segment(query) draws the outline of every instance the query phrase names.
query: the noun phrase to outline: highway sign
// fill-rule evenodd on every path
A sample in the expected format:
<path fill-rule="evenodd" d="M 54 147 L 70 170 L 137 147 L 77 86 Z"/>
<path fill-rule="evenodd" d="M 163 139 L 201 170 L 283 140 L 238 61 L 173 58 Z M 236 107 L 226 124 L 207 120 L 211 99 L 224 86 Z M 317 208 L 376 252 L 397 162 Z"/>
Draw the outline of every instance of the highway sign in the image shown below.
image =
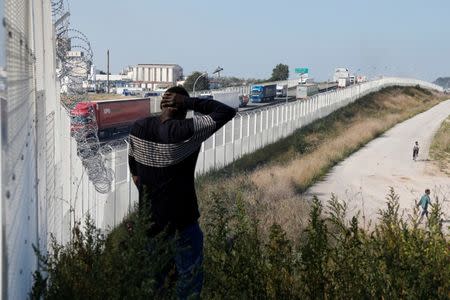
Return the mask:
<path fill-rule="evenodd" d="M 309 69 L 307 68 L 295 68 L 295 73 L 302 74 L 307 74 L 309 71 Z"/>

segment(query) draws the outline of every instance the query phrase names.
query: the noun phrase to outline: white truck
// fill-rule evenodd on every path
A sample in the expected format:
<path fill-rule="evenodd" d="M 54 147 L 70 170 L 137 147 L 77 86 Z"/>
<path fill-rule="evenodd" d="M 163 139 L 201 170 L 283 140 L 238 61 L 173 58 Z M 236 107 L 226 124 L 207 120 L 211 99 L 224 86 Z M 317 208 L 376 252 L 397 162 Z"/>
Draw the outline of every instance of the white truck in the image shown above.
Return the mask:
<path fill-rule="evenodd" d="M 276 97 L 285 97 L 287 96 L 288 86 L 286 85 L 277 85 L 276 90 Z"/>
<path fill-rule="evenodd" d="M 298 80 L 298 84 L 310 84 L 314 83 L 314 78 L 304 77 L 300 77 L 299 82 Z"/>
<path fill-rule="evenodd" d="M 343 88 L 347 87 L 350 83 L 350 78 L 348 77 L 344 78 L 339 78 L 338 81 L 338 88 Z"/>
<path fill-rule="evenodd" d="M 297 86 L 296 93 L 296 99 L 305 99 L 318 93 L 319 92 L 318 85 L 316 84 L 300 84 Z"/>
<path fill-rule="evenodd" d="M 239 108 L 242 104 L 241 102 L 240 93 L 238 92 L 232 91 L 228 92 L 218 91 L 211 91 L 211 95 L 214 100 L 221 102 L 235 109 Z"/>

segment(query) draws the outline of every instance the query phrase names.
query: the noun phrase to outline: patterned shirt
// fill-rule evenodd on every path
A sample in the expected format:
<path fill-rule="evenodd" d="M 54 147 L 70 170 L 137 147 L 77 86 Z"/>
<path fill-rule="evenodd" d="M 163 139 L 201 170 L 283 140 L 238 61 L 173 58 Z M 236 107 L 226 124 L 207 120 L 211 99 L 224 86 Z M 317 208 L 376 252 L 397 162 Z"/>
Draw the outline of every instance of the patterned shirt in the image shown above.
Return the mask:
<path fill-rule="evenodd" d="M 129 164 L 132 175 L 139 177 L 138 189 L 140 197 L 140 207 L 150 205 L 151 217 L 157 232 L 170 224 L 176 229 L 181 229 L 197 221 L 199 215 L 194 183 L 195 168 L 201 144 L 215 132 L 235 116 L 235 110 L 217 101 L 194 98 L 185 99 L 185 107 L 201 114 L 193 118 L 180 120 L 172 119 L 161 122 L 160 117 L 150 117 L 136 122 L 131 130 L 130 138 Z"/>

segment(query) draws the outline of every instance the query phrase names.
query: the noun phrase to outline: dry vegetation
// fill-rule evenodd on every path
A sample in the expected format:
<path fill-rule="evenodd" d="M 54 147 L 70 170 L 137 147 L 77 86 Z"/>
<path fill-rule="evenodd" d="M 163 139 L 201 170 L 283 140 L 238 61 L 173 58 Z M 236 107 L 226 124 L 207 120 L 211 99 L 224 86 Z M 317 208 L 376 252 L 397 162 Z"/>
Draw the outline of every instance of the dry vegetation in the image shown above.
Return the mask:
<path fill-rule="evenodd" d="M 259 222 L 260 229 L 263 233 L 274 223 L 280 224 L 290 238 L 298 236 L 303 227 L 302 221 L 308 213 L 309 199 L 303 199 L 302 193 L 320 179 L 335 165 L 384 132 L 398 123 L 432 107 L 444 99 L 443 95 L 416 88 L 404 88 L 397 87 L 386 89 L 378 93 L 369 95 L 321 120 L 297 131 L 291 136 L 244 157 L 223 170 L 212 173 L 198 180 L 199 198 L 204 212 L 203 216 L 207 216 L 209 195 L 215 191 L 225 194 L 238 189 L 247 206 Z"/>
<path fill-rule="evenodd" d="M 430 149 L 430 153 L 433 160 L 435 160 L 437 165 L 441 171 L 450 176 L 450 117 L 443 122 L 440 128 L 436 134 L 432 142 Z"/>

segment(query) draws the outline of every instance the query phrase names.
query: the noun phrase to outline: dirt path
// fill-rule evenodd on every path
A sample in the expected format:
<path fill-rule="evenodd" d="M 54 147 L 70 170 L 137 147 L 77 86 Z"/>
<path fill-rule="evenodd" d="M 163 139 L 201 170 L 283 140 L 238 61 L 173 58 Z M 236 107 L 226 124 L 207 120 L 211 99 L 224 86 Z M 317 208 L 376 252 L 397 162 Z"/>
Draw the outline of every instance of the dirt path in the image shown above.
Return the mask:
<path fill-rule="evenodd" d="M 425 188 L 430 188 L 432 193 L 432 203 L 435 198 L 446 199 L 444 206 L 445 219 L 448 220 L 450 215 L 450 178 L 439 172 L 428 158 L 429 147 L 435 133 L 440 126 L 441 122 L 450 115 L 450 99 L 427 111 L 397 125 L 382 136 L 372 141 L 362 149 L 351 156 L 333 169 L 323 182 L 318 183 L 308 191 L 308 195 L 315 194 L 322 200 L 328 200 L 333 192 L 340 199 L 347 200 L 353 214 L 358 210 L 365 213 L 366 219 L 376 220 L 378 210 L 385 206 L 385 198 L 391 185 L 400 197 L 400 208 L 411 208 L 424 192 Z M 420 148 L 418 161 L 414 162 L 412 158 L 412 151 L 413 143 L 418 140 Z"/>

